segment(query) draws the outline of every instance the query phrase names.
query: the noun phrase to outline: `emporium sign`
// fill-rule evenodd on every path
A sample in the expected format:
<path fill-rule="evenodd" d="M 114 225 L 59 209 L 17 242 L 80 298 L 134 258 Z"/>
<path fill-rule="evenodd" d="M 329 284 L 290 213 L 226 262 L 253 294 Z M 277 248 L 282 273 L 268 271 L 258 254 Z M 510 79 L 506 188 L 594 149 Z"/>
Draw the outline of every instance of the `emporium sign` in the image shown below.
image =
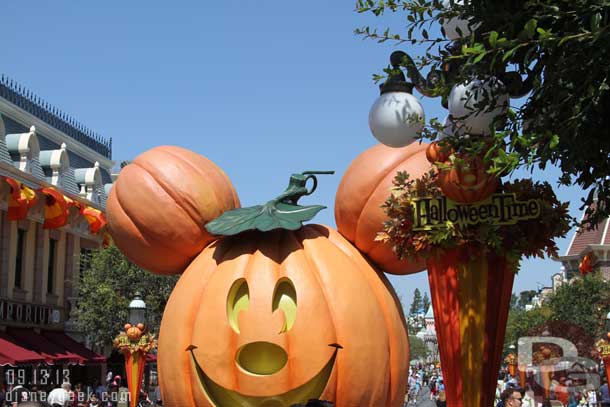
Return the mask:
<path fill-rule="evenodd" d="M 485 222 L 495 225 L 510 225 L 522 220 L 539 218 L 541 211 L 541 205 L 539 200 L 535 199 L 524 201 L 519 201 L 514 193 L 504 194 L 500 193 L 492 195 L 484 201 L 473 203 L 457 203 L 444 196 L 429 198 L 416 198 L 411 201 L 414 209 L 414 219 L 413 230 L 427 230 L 444 225 L 448 221 L 461 226 L 471 225 Z"/>
<path fill-rule="evenodd" d="M 14 324 L 26 324 L 29 326 L 42 326 L 55 325 L 61 323 L 61 310 L 57 307 L 53 307 L 48 305 L 44 305 L 14 302 L 6 299 L 0 299 L 0 323 Z"/>

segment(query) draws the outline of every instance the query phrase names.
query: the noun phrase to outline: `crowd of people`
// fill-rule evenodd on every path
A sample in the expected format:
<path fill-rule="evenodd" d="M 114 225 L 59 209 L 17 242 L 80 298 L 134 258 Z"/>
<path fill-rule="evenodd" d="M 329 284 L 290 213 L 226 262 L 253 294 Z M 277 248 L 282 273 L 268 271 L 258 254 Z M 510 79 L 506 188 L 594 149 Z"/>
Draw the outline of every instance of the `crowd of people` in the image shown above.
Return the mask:
<path fill-rule="evenodd" d="M 548 397 L 540 396 L 544 391 L 537 392 L 537 397 L 533 389 L 538 386 L 530 375 L 522 387 L 517 377 L 512 377 L 504 372 L 499 378 L 496 390 L 496 399 L 494 405 L 496 407 L 511 407 L 515 406 L 526 407 L 549 407 L 553 406 L 574 407 L 610 407 L 610 395 L 607 381 L 604 379 L 602 384 L 599 388 L 595 388 L 592 384 L 584 385 L 580 383 L 575 383 L 568 377 L 562 376 L 552 380 L 548 392 Z"/>
<path fill-rule="evenodd" d="M 80 382 L 73 386 L 66 382 L 56 386 L 42 387 L 30 384 L 27 388 L 24 384 L 15 384 L 0 388 L 0 407 L 21 407 L 27 404 L 48 407 L 128 407 L 130 395 L 124 381 L 118 375 L 108 379 L 106 387 L 99 383 L 89 386 L 83 386 Z M 138 401 L 138 407 L 152 407 L 163 406 L 158 385 L 154 392 L 153 401 L 143 389 L 140 393 Z"/>
<path fill-rule="evenodd" d="M 442 376 L 440 372 L 434 365 L 424 366 L 419 366 L 411 368 L 409 374 L 407 391 L 405 395 L 404 406 L 409 407 L 415 405 L 424 398 L 428 398 L 438 407 L 446 407 L 446 399 L 445 388 Z"/>

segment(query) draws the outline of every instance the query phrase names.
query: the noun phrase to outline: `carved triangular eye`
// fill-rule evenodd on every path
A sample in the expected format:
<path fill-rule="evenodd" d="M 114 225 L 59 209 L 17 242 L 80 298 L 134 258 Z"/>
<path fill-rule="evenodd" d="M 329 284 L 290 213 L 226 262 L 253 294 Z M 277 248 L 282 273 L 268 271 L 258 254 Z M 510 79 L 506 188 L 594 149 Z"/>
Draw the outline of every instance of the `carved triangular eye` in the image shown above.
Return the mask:
<path fill-rule="evenodd" d="M 279 280 L 275 288 L 272 305 L 272 311 L 275 312 L 278 308 L 283 311 L 285 318 L 285 322 L 280 333 L 283 333 L 289 331 L 295 323 L 297 311 L 297 300 L 296 291 L 290 279 L 284 278 Z"/>
<path fill-rule="evenodd" d="M 245 279 L 238 279 L 233 284 L 229 292 L 227 300 L 227 315 L 228 321 L 231 327 L 235 332 L 239 333 L 238 316 L 240 312 L 248 309 L 250 304 L 249 297 L 249 292 L 248 285 Z"/>

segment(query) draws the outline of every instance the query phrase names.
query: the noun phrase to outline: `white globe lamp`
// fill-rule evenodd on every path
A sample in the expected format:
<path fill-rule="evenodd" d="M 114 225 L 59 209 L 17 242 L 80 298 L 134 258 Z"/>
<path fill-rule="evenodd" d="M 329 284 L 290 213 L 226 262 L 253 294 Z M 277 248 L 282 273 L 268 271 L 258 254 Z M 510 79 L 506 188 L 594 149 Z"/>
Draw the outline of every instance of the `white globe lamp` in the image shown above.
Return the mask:
<path fill-rule="evenodd" d="M 461 123 L 464 131 L 469 134 L 478 135 L 489 135 L 492 130 L 492 126 L 498 117 L 502 116 L 507 113 L 508 107 L 509 97 L 500 81 L 494 78 L 490 78 L 485 80 L 476 79 L 464 84 L 459 84 L 454 86 L 451 91 L 448 100 L 448 110 L 454 121 Z M 482 106 L 483 102 L 488 102 L 487 107 Z"/>
<path fill-rule="evenodd" d="M 382 89 L 382 94 L 374 103 L 369 113 L 369 126 L 375 138 L 381 143 L 390 147 L 403 147 L 413 142 L 419 133 L 423 130 L 425 121 L 425 116 L 423 108 L 418 99 L 406 91 L 392 91 L 384 92 Z"/>
<path fill-rule="evenodd" d="M 444 30 L 446 37 L 451 40 L 456 40 L 464 37 L 468 37 L 478 26 L 478 25 L 471 26 L 470 21 L 457 17 L 453 17 L 443 22 L 442 26 Z M 447 9 L 451 8 L 450 0 L 443 0 L 443 7 Z M 453 4 L 459 5 L 463 5 L 464 1 L 462 0 L 454 0 Z"/>
<path fill-rule="evenodd" d="M 129 307 L 129 315 L 128 317 L 129 323 L 135 326 L 139 323 L 146 323 L 146 310 L 147 308 L 145 302 L 143 301 L 139 292 L 136 292 L 134 299 L 130 302 Z"/>

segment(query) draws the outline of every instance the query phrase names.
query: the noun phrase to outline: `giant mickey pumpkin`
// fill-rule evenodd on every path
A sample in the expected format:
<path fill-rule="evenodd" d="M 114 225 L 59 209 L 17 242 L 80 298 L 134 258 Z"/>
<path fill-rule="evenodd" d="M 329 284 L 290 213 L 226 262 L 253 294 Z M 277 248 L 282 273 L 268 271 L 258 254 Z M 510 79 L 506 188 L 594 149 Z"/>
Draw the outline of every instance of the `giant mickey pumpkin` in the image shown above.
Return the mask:
<path fill-rule="evenodd" d="M 229 179 L 221 169 L 205 157 L 183 148 L 171 146 L 160 146 L 139 155 L 134 161 L 123 168 L 110 193 L 107 204 L 107 218 L 110 231 L 116 245 L 130 260 L 148 271 L 163 274 L 180 273 L 201 250 L 214 239 L 205 229 L 205 224 L 227 210 L 239 207 L 237 195 Z"/>
<path fill-rule="evenodd" d="M 288 190 L 263 206 L 231 210 L 206 225 L 206 229 L 225 217 L 235 220 L 234 212 L 245 213 L 259 221 L 255 231 L 240 232 L 208 244 L 185 269 L 166 306 L 159 335 L 158 366 L 159 378 L 164 404 L 179 407 L 287 406 L 314 398 L 332 400 L 337 407 L 379 406 L 402 407 L 408 369 L 408 335 L 397 297 L 388 281 L 352 245 L 333 229 L 318 225 L 301 226 L 301 221 L 311 219 L 323 206 L 297 206 L 298 197 L 312 193 L 318 183 L 312 173 L 292 176 Z M 123 171 L 119 178 L 126 185 L 147 184 L 135 194 L 127 194 L 119 187 L 117 204 L 107 206 L 110 231 L 116 241 L 122 241 L 122 248 L 133 255 L 132 242 L 136 245 L 138 259 L 149 264 L 167 263 L 164 257 L 172 253 L 166 248 L 180 246 L 180 239 L 194 240 L 194 232 L 181 234 L 182 221 L 164 221 L 161 231 L 155 229 L 159 219 L 149 215 L 137 201 L 153 202 L 157 189 L 149 174 L 156 173 L 151 162 L 146 171 Z M 191 187 L 202 190 L 217 182 L 211 175 L 209 180 L 199 173 Z M 136 219 L 141 235 L 131 234 L 124 211 L 129 221 Z M 173 206 L 160 218 L 182 215 Z M 182 179 L 191 176 L 192 168 L 183 166 Z M 160 232 L 177 241 L 162 242 Z M 307 191 L 306 183 L 313 177 L 314 188 Z M 168 195 L 175 196 L 170 184 L 165 183 Z M 165 270 L 173 270 L 180 262 L 171 262 Z M 180 255 L 180 261 L 186 261 L 188 256 Z M 237 220 L 240 227 L 248 223 Z M 141 243 L 153 240 L 155 245 Z"/>
<path fill-rule="evenodd" d="M 185 271 L 168 301 L 161 325 L 158 361 L 159 377 L 164 403 L 171 406 L 287 406 L 313 398 L 332 400 L 337 407 L 385 406 L 402 407 L 409 359 L 407 332 L 397 299 L 388 281 L 367 262 L 354 247 L 333 229 L 318 225 L 307 225 L 296 231 L 248 232 L 216 242 L 206 248 Z"/>
<path fill-rule="evenodd" d="M 420 177 L 432 169 L 432 165 L 427 161 L 426 154 L 427 144 L 413 143 L 403 148 L 393 148 L 379 144 L 365 151 L 352 162 L 341 180 L 336 196 L 335 205 L 335 218 L 338 231 L 380 267 L 383 271 L 394 274 L 408 274 L 425 270 L 425 261 L 399 260 L 389 245 L 375 240 L 378 233 L 382 231 L 383 223 L 387 218 L 381 206 L 391 193 L 393 179 L 398 171 L 407 171 L 412 179 Z"/>

